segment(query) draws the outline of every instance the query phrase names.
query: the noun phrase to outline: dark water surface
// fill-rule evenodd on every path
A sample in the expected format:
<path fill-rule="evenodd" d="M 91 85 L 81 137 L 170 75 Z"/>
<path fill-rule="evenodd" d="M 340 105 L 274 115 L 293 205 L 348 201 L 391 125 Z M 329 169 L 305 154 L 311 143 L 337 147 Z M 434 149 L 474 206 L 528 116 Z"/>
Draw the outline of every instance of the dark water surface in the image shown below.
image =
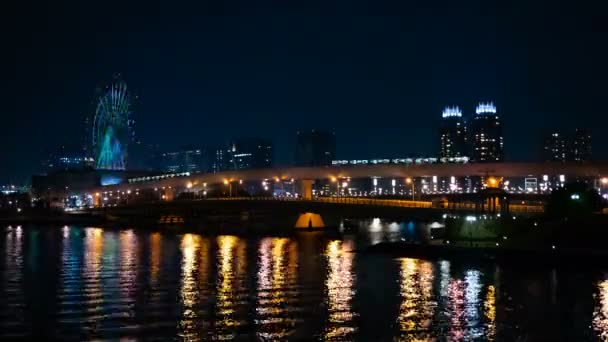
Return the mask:
<path fill-rule="evenodd" d="M 407 224 L 380 224 L 376 221 L 360 234 L 339 239 L 323 233 L 300 233 L 285 237 L 261 237 L 211 236 L 78 227 L 0 227 L 0 338 L 92 339 L 215 340 L 348 340 L 377 341 L 392 340 L 419 341 L 423 340 L 584 341 L 606 338 L 608 330 L 608 273 L 597 266 L 569 265 L 555 267 L 514 264 L 465 263 L 446 260 L 430 261 L 350 252 L 370 243 L 401 238 L 409 229 Z"/>

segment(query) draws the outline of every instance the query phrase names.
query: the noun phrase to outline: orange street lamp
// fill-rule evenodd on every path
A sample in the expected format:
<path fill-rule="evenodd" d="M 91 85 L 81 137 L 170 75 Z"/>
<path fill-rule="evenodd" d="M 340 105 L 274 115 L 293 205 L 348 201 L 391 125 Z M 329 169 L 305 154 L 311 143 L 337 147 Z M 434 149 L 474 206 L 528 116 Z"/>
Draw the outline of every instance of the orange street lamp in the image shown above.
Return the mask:
<path fill-rule="evenodd" d="M 224 185 L 230 186 L 229 187 L 229 197 L 231 197 L 231 192 L 232 194 L 231 188 L 232 190 L 232 185 L 230 181 L 226 179 L 224 179 Z"/>
<path fill-rule="evenodd" d="M 601 179 L 601 183 L 605 185 L 608 184 L 608 177 L 605 177 Z"/>
<path fill-rule="evenodd" d="M 490 187 L 494 188 L 498 186 L 498 180 L 496 178 L 492 177 L 491 176 L 488 180 L 488 187 Z"/>
<path fill-rule="evenodd" d="M 412 179 L 413 178 L 407 177 L 405 181 L 406 181 L 406 184 L 411 184 L 412 190 L 412 201 L 416 200 L 415 199 L 415 184 Z"/>

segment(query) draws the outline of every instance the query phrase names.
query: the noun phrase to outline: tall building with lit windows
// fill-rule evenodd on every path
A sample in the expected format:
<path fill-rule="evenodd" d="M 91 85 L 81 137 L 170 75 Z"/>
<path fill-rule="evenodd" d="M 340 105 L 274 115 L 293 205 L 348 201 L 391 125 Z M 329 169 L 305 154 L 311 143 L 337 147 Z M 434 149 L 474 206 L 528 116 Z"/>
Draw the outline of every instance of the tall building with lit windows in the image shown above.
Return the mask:
<path fill-rule="evenodd" d="M 466 136 L 466 128 L 465 123 L 462 117 L 462 113 L 459 107 L 447 107 L 443 110 L 442 117 L 442 121 L 440 131 L 440 137 L 441 141 L 440 148 L 440 158 L 447 160 L 454 158 L 464 157 L 468 155 L 466 145 L 467 141 Z"/>
<path fill-rule="evenodd" d="M 566 137 L 558 132 L 553 132 L 545 137 L 544 146 L 544 160 L 550 162 L 552 161 L 565 162 L 567 161 L 567 156 L 568 152 L 567 147 L 567 141 Z"/>
<path fill-rule="evenodd" d="M 502 123 L 497 112 L 495 105 L 490 102 L 488 103 L 480 103 L 476 108 L 476 113 L 473 117 L 470 123 L 471 155 L 471 160 L 475 162 L 499 162 L 504 160 L 504 147 Z"/>
<path fill-rule="evenodd" d="M 172 173 L 190 172 L 191 173 L 202 173 L 210 171 L 206 162 L 207 160 L 206 155 L 204 150 L 200 148 L 186 147 L 176 151 L 162 153 L 161 171 Z"/>
<path fill-rule="evenodd" d="M 247 169 L 258 169 L 269 168 L 273 166 L 273 154 L 272 141 L 265 139 L 249 138 L 247 139 L 237 139 L 230 144 L 227 155 L 228 159 L 227 163 L 228 169 L 236 170 Z"/>
<path fill-rule="evenodd" d="M 572 137 L 570 145 L 571 151 L 571 159 L 576 162 L 580 162 L 589 161 L 592 156 L 592 141 L 591 136 L 586 130 L 582 129 L 576 129 Z"/>
<path fill-rule="evenodd" d="M 576 129 L 573 134 L 570 134 L 562 132 L 554 132 L 545 137 L 544 146 L 544 157 L 545 161 L 576 162 L 583 162 L 591 160 L 592 156 L 591 136 L 585 129 Z"/>

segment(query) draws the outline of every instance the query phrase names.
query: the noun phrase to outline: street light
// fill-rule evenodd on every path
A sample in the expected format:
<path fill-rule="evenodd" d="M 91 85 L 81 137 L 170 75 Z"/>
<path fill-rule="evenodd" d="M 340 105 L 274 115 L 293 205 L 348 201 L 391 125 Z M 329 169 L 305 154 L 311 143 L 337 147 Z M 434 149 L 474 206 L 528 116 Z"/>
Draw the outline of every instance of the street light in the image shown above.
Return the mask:
<path fill-rule="evenodd" d="M 336 177 L 332 176 L 330 179 L 330 180 L 332 183 L 336 183 L 337 187 L 336 185 L 337 192 L 337 196 L 339 196 L 340 192 L 340 185 Z M 330 195 L 331 197 L 331 194 Z"/>
<path fill-rule="evenodd" d="M 348 186 L 348 181 L 343 181 L 342 184 L 342 193 L 345 197 L 346 195 L 346 190 Z"/>
<path fill-rule="evenodd" d="M 229 197 L 233 196 L 232 195 L 232 186 L 231 182 L 226 179 L 224 179 L 224 185 L 228 185 L 229 187 Z"/>
<path fill-rule="evenodd" d="M 416 200 L 415 199 L 415 189 L 414 184 L 415 184 L 412 179 L 413 178 L 407 177 L 405 181 L 406 181 L 406 184 L 411 184 L 412 190 L 412 201 Z"/>

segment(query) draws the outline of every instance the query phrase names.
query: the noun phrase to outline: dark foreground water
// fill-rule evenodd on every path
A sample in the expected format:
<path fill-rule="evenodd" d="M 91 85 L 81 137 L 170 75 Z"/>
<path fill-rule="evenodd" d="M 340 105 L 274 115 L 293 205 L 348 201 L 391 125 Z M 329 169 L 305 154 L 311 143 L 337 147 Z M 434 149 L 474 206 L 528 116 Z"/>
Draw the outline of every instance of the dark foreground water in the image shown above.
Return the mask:
<path fill-rule="evenodd" d="M 0 338 L 76 339 L 245 340 L 352 340 L 375 341 L 394 340 L 417 341 L 423 340 L 584 341 L 606 338 L 608 330 L 608 274 L 596 266 L 577 265 L 554 267 L 511 264 L 504 265 L 456 262 L 447 260 L 431 261 L 354 253 L 350 252 L 367 243 L 399 238 L 409 230 L 407 225 L 387 225 L 374 222 L 369 230 L 352 237 L 336 239 L 322 233 L 304 233 L 286 237 L 253 237 L 184 235 L 78 227 L 0 227 Z"/>

